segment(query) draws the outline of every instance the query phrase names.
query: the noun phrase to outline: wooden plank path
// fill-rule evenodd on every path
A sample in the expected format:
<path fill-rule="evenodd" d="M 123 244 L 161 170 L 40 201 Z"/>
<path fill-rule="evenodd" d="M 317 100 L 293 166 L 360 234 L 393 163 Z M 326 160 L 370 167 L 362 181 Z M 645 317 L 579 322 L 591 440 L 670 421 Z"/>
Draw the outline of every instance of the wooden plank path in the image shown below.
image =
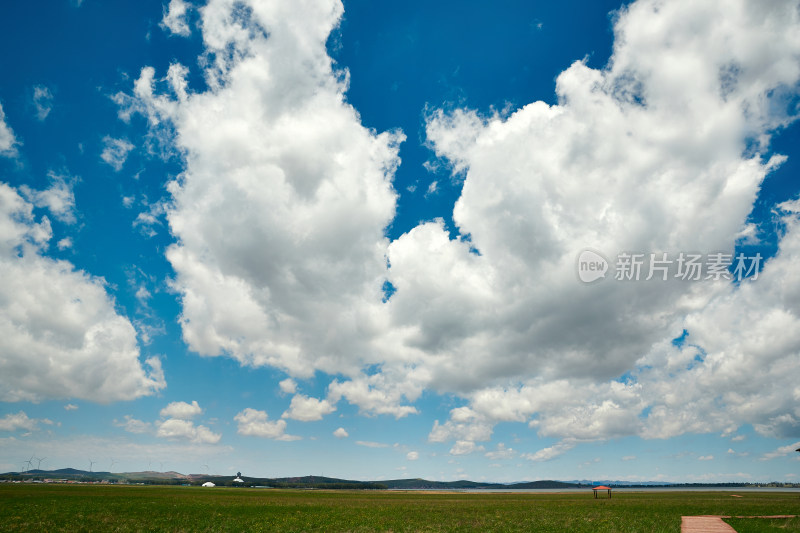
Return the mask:
<path fill-rule="evenodd" d="M 736 530 L 722 520 L 721 516 L 683 516 L 681 520 L 681 533 L 736 533 Z"/>

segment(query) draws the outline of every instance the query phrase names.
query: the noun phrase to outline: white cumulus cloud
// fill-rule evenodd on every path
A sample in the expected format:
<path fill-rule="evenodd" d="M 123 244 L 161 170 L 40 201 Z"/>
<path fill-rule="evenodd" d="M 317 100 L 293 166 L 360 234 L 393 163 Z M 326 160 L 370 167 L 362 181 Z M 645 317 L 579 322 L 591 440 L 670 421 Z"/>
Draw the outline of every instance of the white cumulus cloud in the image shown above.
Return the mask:
<path fill-rule="evenodd" d="M 221 434 L 215 433 L 205 426 L 199 425 L 195 426 L 193 421 L 174 418 L 172 418 L 158 422 L 157 427 L 156 436 L 158 437 L 176 440 L 187 440 L 194 443 L 205 444 L 216 444 L 221 438 Z"/>
<path fill-rule="evenodd" d="M 342 427 L 338 427 L 333 433 L 333 435 L 337 438 L 345 438 L 349 437 L 349 433 Z"/>
<path fill-rule="evenodd" d="M 170 122 L 177 134 L 173 140 L 187 156 L 185 173 L 168 187 L 173 198 L 166 216 L 172 233 L 178 241 L 166 254 L 177 274 L 174 285 L 181 295 L 183 337 L 192 350 L 205 355 L 230 355 L 245 364 L 275 366 L 295 377 L 309 377 L 317 370 L 359 379 L 363 365 L 381 361 L 374 348 L 381 345 L 382 287 L 385 281 L 387 240 L 383 230 L 394 217 L 396 194 L 391 184 L 402 134 L 398 132 L 377 133 L 362 126 L 356 111 L 345 101 L 347 73 L 335 71 L 326 49 L 326 39 L 343 14 L 340 1 L 311 2 L 281 1 L 272 3 L 213 0 L 200 10 L 208 63 L 205 73 L 210 89 L 202 93 L 192 92 L 185 82 L 187 68 L 174 64 L 161 80 L 150 66 L 143 69 L 131 96 L 117 95 L 122 119 L 137 111 L 146 115 L 155 130 Z M 355 385 L 338 387 L 336 393 L 352 402 L 364 402 L 364 411 L 404 416 L 417 410 L 397 405 L 405 393 L 419 394 L 419 387 L 387 392 L 365 378 Z M 169 93 L 157 90 L 162 84 L 171 88 Z"/>
<path fill-rule="evenodd" d="M 5 114 L 1 104 L 0 107 L 0 156 L 13 157 L 17 154 L 16 146 L 18 143 L 12 129 L 7 124 L 5 120 Z"/>
<path fill-rule="evenodd" d="M 164 418 L 172 418 L 185 420 L 189 420 L 203 413 L 203 411 L 196 400 L 190 404 L 186 402 L 178 401 L 180 402 L 172 402 L 165 407 L 160 412 L 160 416 Z"/>
<path fill-rule="evenodd" d="M 161 23 L 161 27 L 173 34 L 185 37 L 188 37 L 191 33 L 188 20 L 190 4 L 182 0 L 170 0 L 169 4 L 164 9 L 164 15 Z"/>
<path fill-rule="evenodd" d="M 480 445 L 476 445 L 473 441 L 457 440 L 452 447 L 449 452 L 452 455 L 465 455 L 470 454 L 476 452 L 484 451 L 484 447 Z"/>
<path fill-rule="evenodd" d="M 51 425 L 51 421 L 47 419 L 35 419 L 28 417 L 24 411 L 19 411 L 17 414 L 10 413 L 0 419 L 0 431 L 4 431 L 11 432 L 20 430 L 33 431 L 37 429 L 40 423 Z"/>
<path fill-rule="evenodd" d="M 142 365 L 134 328 L 127 318 L 118 314 L 103 280 L 76 269 L 71 263 L 47 258 L 41 254 L 53 234 L 46 216 L 37 221 L 33 215 L 32 207 L 11 187 L 0 182 L 0 279 L 5 280 L 0 286 L 0 398 L 4 401 L 38 401 L 46 399 L 73 398 L 104 402 L 127 400 L 154 393 L 166 386 L 159 358 L 150 357 Z"/>
<path fill-rule="evenodd" d="M 799 10 L 789 3 L 764 4 L 752 1 L 662 4 L 645 0 L 630 4 L 616 19 L 614 52 L 607 69 L 597 70 L 577 61 L 556 79 L 557 105 L 533 102 L 509 115 L 484 116 L 468 109 L 430 113 L 426 132 L 437 153 L 466 177 L 453 214 L 461 235 L 470 235 L 470 244 L 450 238 L 442 223 L 431 222 L 416 228 L 389 245 L 390 281 L 398 290 L 391 300 L 396 325 L 415 332 L 413 343 L 436 355 L 428 366 L 434 385 L 461 391 L 489 427 L 502 420 L 526 421 L 540 434 L 568 440 L 528 457 L 537 461 L 562 453 L 576 441 L 632 435 L 661 439 L 686 432 L 719 431 L 751 422 L 764 435 L 789 436 L 800 432 L 794 381 L 798 380 L 797 308 L 790 296 L 800 284 L 790 264 L 796 247 L 795 214 L 785 215 L 780 254 L 769 262 L 757 281 L 740 284 L 684 281 L 620 282 L 608 279 L 588 286 L 576 281 L 575 258 L 586 246 L 603 251 L 613 260 L 619 252 L 735 251 L 763 178 L 783 162 L 783 156 L 765 156 L 771 132 L 795 119 L 774 99 L 800 80 Z M 436 436 L 454 434 L 450 421 L 434 427 Z M 689 337 L 681 348 L 671 342 L 686 330 Z"/>
<path fill-rule="evenodd" d="M 278 420 L 274 422 L 268 420 L 268 416 L 266 412 L 257 410 L 250 408 L 246 408 L 235 416 L 234 419 L 238 424 L 238 433 L 247 436 L 254 436 L 276 440 L 288 441 L 299 440 L 299 436 L 290 435 L 285 433 L 287 422 L 284 420 Z"/>
<path fill-rule="evenodd" d="M 560 443 L 525 456 L 534 461 L 555 458 L 580 442 L 633 435 L 660 439 L 687 432 L 731 431 L 747 422 L 765 436 L 799 436 L 800 276 L 793 266 L 800 258 L 799 208 L 792 201 L 781 206 L 780 253 L 769 261 L 756 281 L 615 281 L 613 277 L 585 286 L 575 276 L 576 255 L 589 246 L 613 258 L 620 253 L 734 252 L 737 242 L 757 234 L 748 218 L 765 177 L 786 159 L 768 152 L 771 134 L 795 120 L 791 106 L 800 78 L 800 13 L 791 2 L 640 0 L 622 9 L 614 20 L 615 45 L 608 66 L 598 70 L 578 60 L 556 78 L 557 104 L 533 102 L 504 114 L 462 109 L 427 113 L 426 140 L 464 183 L 448 229 L 442 219 L 424 222 L 390 243 L 384 231 L 395 215 L 396 193 L 391 185 L 403 133 L 368 131 L 346 99 L 347 73 L 335 70 L 324 43 L 343 15 L 341 1 L 210 2 L 201 10 L 207 89 L 194 93 L 187 83 L 188 68 L 174 63 L 160 79 L 152 66 L 143 68 L 130 96 L 117 95 L 123 120 L 138 111 L 185 156 L 186 170 L 172 183 L 166 217 L 176 242 L 167 252 L 182 305 L 181 328 L 189 348 L 203 355 L 228 355 L 247 365 L 275 367 L 298 379 L 320 372 L 335 376 L 327 389 L 330 408 L 344 398 L 366 414 L 415 415 L 414 403 L 426 389 L 457 394 L 469 403 L 432 427 L 431 442 L 455 441 L 454 451 L 489 439 L 498 421 L 520 422 Z M 397 290 L 385 303 L 381 288 L 388 280 Z M 686 330 L 686 343 L 672 344 Z"/>
<path fill-rule="evenodd" d="M 297 390 L 297 384 L 292 378 L 287 378 L 279 382 L 279 387 L 282 393 L 287 394 L 295 394 Z"/>
<path fill-rule="evenodd" d="M 327 400 L 321 400 L 300 394 L 296 394 L 292 399 L 288 410 L 283 413 L 282 418 L 286 418 L 303 421 L 315 421 L 320 420 L 326 415 L 335 411 L 336 407 Z"/>

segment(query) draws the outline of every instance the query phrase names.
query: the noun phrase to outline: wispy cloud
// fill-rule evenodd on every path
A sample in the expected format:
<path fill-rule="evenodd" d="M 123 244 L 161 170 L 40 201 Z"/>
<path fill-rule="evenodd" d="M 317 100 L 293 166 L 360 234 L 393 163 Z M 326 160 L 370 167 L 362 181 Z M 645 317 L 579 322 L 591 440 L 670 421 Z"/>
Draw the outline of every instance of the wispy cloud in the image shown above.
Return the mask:
<path fill-rule="evenodd" d="M 37 120 L 44 121 L 52 110 L 54 97 L 50 89 L 43 85 L 38 85 L 33 87 L 32 103 L 34 107 Z"/>
<path fill-rule="evenodd" d="M 355 442 L 357 445 L 372 448 L 387 448 L 390 446 L 387 444 L 378 442 L 370 441 L 364 441 L 360 440 Z"/>
<path fill-rule="evenodd" d="M 127 139 L 118 139 L 107 136 L 103 138 L 103 150 L 100 156 L 102 160 L 110 166 L 117 172 L 121 171 L 124 164 L 127 159 L 129 153 L 134 149 L 134 145 L 130 143 Z"/>

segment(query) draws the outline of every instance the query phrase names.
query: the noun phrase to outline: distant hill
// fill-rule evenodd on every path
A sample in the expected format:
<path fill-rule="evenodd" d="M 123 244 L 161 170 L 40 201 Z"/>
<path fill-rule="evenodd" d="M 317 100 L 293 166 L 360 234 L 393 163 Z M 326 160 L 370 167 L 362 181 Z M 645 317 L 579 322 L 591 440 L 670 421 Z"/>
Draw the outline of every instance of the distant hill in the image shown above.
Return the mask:
<path fill-rule="evenodd" d="M 45 475 L 51 477 L 59 477 L 84 476 L 88 475 L 93 476 L 103 476 L 116 475 L 109 472 L 95 471 L 91 472 L 72 468 L 62 468 L 64 469 L 50 470 L 46 470 L 34 469 L 23 472 L 0 474 L 1 475 L 15 474 L 20 475 L 39 475 L 41 476 Z"/>
<path fill-rule="evenodd" d="M 419 478 L 382 481 L 362 481 L 316 476 L 265 478 L 242 476 L 242 482 L 234 482 L 234 476 L 224 476 L 193 474 L 187 475 L 176 472 L 159 472 L 151 471 L 118 473 L 102 472 L 91 472 L 70 468 L 49 471 L 37 470 L 0 474 L 0 479 L 19 479 L 23 480 L 62 479 L 77 481 L 100 481 L 154 484 L 181 484 L 200 485 L 208 480 L 219 486 L 254 486 L 284 488 L 366 489 L 422 490 L 427 489 L 449 490 L 482 489 L 555 489 L 577 487 L 581 485 L 552 481 L 540 481 L 505 484 L 462 480 L 445 482 L 427 480 Z"/>
<path fill-rule="evenodd" d="M 129 480 L 152 479 L 168 479 L 184 480 L 191 479 L 191 477 L 174 471 L 163 472 L 149 471 L 144 471 L 142 472 L 128 472 L 120 474 L 115 474 L 115 476 L 124 476 Z"/>
<path fill-rule="evenodd" d="M 572 482 L 566 482 L 547 480 L 540 480 L 542 481 L 522 482 L 506 485 L 507 487 L 517 489 L 556 489 L 577 488 L 588 487 L 592 485 L 590 483 Z"/>
<path fill-rule="evenodd" d="M 491 483 L 482 483 L 464 480 L 448 482 L 436 481 L 432 481 L 418 478 L 412 479 L 400 479 L 383 481 L 379 482 L 391 489 L 466 489 L 489 488 L 502 488 L 502 485 Z"/>
<path fill-rule="evenodd" d="M 674 483 L 662 481 L 636 481 L 614 480 L 568 480 L 567 483 L 598 486 L 596 485 L 617 486 L 635 486 L 639 487 L 648 486 L 672 486 Z"/>
<path fill-rule="evenodd" d="M 492 489 L 497 490 L 510 489 L 514 490 L 525 489 L 550 489 L 581 488 L 580 484 L 567 483 L 563 482 L 546 480 L 529 482 L 520 482 L 507 484 L 484 482 L 477 482 L 465 480 L 447 482 L 426 480 L 424 479 L 416 478 L 414 479 L 404 479 L 381 481 L 380 483 L 384 484 L 391 489 L 401 489 L 416 490 L 423 489 L 456 490 L 469 490 Z"/>
<path fill-rule="evenodd" d="M 555 490 L 577 488 L 587 488 L 601 484 L 616 487 L 644 488 L 657 486 L 682 487 L 735 487 L 758 486 L 794 486 L 786 483 L 732 483 L 698 484 L 652 482 L 635 482 L 603 480 L 586 480 L 562 481 L 543 480 L 506 483 L 476 482 L 467 480 L 449 481 L 432 481 L 419 478 L 378 481 L 362 481 L 316 476 L 268 478 L 241 476 L 241 481 L 234 481 L 235 476 L 227 476 L 192 474 L 187 475 L 172 471 L 164 472 L 149 471 L 116 473 L 106 472 L 92 472 L 70 468 L 54 470 L 33 470 L 22 472 L 8 472 L 0 475 L 0 480 L 34 481 L 47 479 L 86 482 L 100 482 L 169 485 L 190 485 L 199 486 L 208 481 L 213 482 L 216 486 L 241 487 L 260 487 L 314 489 L 353 489 L 357 490 L 380 489 L 407 490 L 492 490 L 548 489 Z"/>

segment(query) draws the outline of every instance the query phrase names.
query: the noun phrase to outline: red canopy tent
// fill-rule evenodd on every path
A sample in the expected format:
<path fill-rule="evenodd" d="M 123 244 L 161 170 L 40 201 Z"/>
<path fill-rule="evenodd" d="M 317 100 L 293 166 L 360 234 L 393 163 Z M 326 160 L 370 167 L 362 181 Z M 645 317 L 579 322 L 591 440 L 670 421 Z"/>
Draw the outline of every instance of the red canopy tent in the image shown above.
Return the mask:
<path fill-rule="evenodd" d="M 598 491 L 606 490 L 608 494 L 608 498 L 611 498 L 611 487 L 605 486 L 595 486 L 597 487 L 593 487 L 594 497 L 598 499 Z"/>

